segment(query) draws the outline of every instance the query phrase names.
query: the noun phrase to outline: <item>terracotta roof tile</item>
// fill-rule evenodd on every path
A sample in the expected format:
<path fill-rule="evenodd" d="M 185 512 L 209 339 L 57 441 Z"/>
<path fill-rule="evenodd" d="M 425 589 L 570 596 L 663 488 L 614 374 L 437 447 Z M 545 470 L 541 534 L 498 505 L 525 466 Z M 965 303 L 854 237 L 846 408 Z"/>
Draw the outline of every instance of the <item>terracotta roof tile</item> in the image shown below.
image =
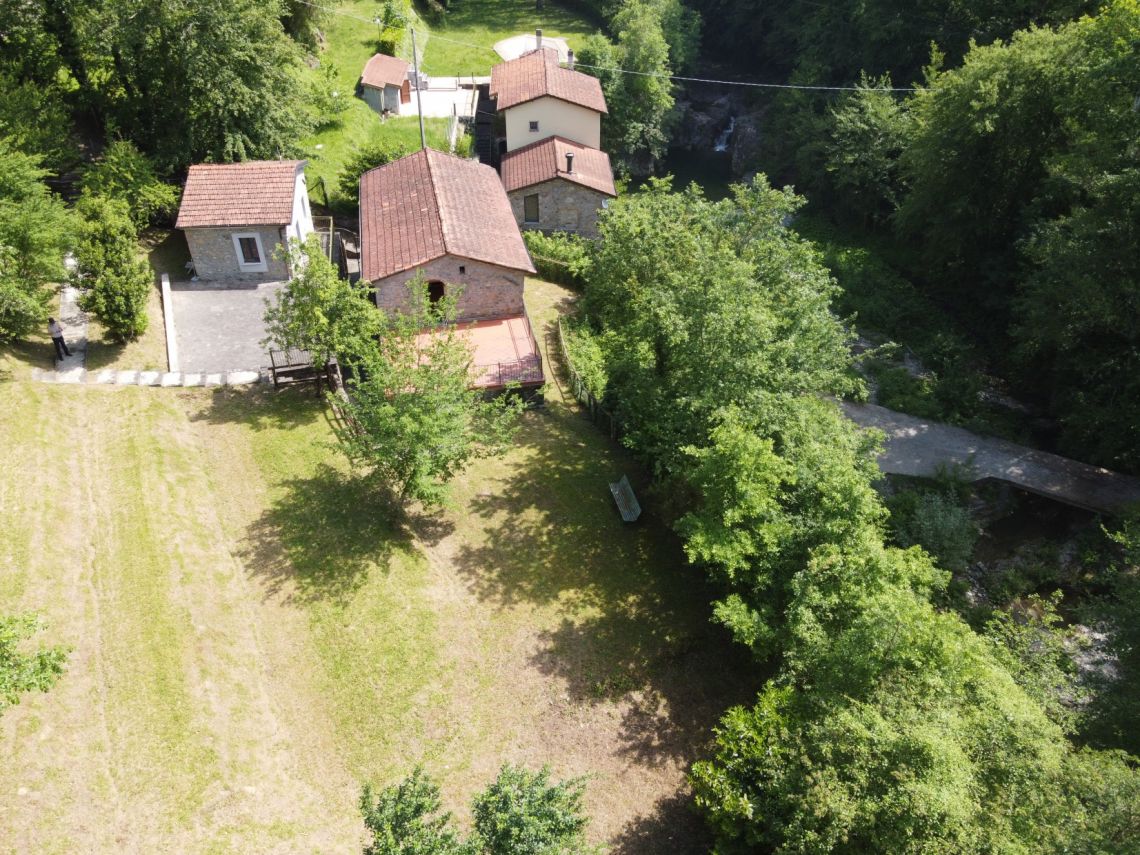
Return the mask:
<path fill-rule="evenodd" d="M 400 87 L 407 78 L 409 63 L 392 56 L 377 53 L 371 57 L 366 64 L 361 76 L 361 81 L 363 85 L 375 88 L 382 88 L 386 85 Z"/>
<path fill-rule="evenodd" d="M 288 224 L 292 220 L 295 180 L 298 171 L 307 161 L 290 160 L 286 161 L 255 161 L 232 164 L 197 164 L 190 167 L 176 223 L 176 228 L 276 225 Z"/>
<path fill-rule="evenodd" d="M 360 209 L 362 278 L 370 282 L 401 272 L 448 254 L 533 273 L 534 268 L 520 234 L 503 187 L 494 169 L 479 163 L 427 149 L 366 172 L 360 181 Z"/>
<path fill-rule="evenodd" d="M 554 136 L 509 152 L 502 157 L 501 166 L 502 180 L 507 193 L 543 182 L 559 178 L 585 186 L 613 197 L 617 196 L 609 156 L 604 152 L 561 137 Z M 566 171 L 566 152 L 574 153 L 572 174 Z"/>
<path fill-rule="evenodd" d="M 598 78 L 562 67 L 558 63 L 557 50 L 545 48 L 493 66 L 489 94 L 497 99 L 497 109 L 501 111 L 544 96 L 557 98 L 602 113 L 608 111 Z"/>

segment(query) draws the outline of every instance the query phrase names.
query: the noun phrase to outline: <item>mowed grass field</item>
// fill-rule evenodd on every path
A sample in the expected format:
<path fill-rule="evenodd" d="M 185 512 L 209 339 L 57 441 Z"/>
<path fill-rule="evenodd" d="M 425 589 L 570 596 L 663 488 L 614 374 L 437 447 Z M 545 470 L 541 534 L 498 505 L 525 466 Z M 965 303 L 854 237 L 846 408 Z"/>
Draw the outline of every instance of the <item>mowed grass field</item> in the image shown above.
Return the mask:
<path fill-rule="evenodd" d="M 26 379 L 45 342 L 0 352 L 0 432 L 6 448 L 0 479 L 0 611 L 38 611 L 48 624 L 38 640 L 70 646 L 69 668 L 51 692 L 27 695 L 0 718 L 0 852 L 352 852 L 363 837 L 357 802 L 361 782 L 390 783 L 421 762 L 441 783 L 446 804 L 466 823 L 470 799 L 506 761 L 552 768 L 556 776 L 586 775 L 592 838 L 620 852 L 706 852 L 704 832 L 685 804 L 684 774 L 726 706 L 749 699 L 758 677 L 708 618 L 709 593 L 653 513 L 653 495 L 642 493 L 647 516 L 639 526 L 622 525 L 605 482 L 637 468 L 551 387 L 547 409 L 528 413 L 507 457 L 480 462 L 456 481 L 452 507 L 391 523 L 364 486 L 349 476 L 332 442 L 325 409 L 309 392 L 54 387 Z M 571 297 L 563 288 L 532 280 L 526 298 L 540 340 Z"/>

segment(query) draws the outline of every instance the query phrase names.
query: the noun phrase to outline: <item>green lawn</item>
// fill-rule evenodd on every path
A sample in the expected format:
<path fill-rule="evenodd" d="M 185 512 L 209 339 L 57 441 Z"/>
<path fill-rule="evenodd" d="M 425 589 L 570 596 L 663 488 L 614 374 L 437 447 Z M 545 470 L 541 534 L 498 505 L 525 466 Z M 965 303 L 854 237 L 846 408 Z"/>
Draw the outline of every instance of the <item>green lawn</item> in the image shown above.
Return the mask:
<path fill-rule="evenodd" d="M 623 851 L 700 850 L 706 841 L 683 801 L 683 776 L 726 706 L 748 700 L 758 682 L 743 654 L 709 623 L 705 578 L 685 565 L 675 540 L 653 511 L 661 500 L 642 490 L 646 516 L 636 527 L 621 523 L 605 484 L 624 472 L 642 486 L 635 463 L 585 420 L 552 382 L 546 409 L 527 413 L 517 440 L 504 458 L 477 462 L 456 482 L 450 508 L 392 522 L 334 449 L 326 409 L 309 391 L 144 389 L 46 385 L 29 381 L 31 364 L 50 348 L 0 349 L 0 424 L 9 463 L 0 469 L 0 510 L 9 524 L 0 533 L 0 611 L 34 610 L 49 622 L 41 641 L 71 646 L 68 670 L 50 693 L 27 696 L 5 715 L 0 740 L 8 786 L 0 787 L 0 837 L 15 851 L 134 850 L 212 852 L 355 850 L 361 829 L 356 804 L 362 779 L 386 783 L 422 761 L 441 782 L 447 804 L 466 822 L 469 801 L 505 761 L 551 767 L 558 776 L 587 774 L 592 838 Z M 531 279 L 526 298 L 540 343 L 573 295 L 557 286 Z"/>
<path fill-rule="evenodd" d="M 423 69 L 427 74 L 487 76 L 493 64 L 501 61 L 492 46 L 501 39 L 518 34 L 533 33 L 536 28 L 543 28 L 544 35 L 565 38 L 572 49 L 580 49 L 583 38 L 601 28 L 600 22 L 589 21 L 580 13 L 546 0 L 542 11 L 536 11 L 534 0 L 453 0 L 443 22 L 432 27 L 423 56 Z"/>

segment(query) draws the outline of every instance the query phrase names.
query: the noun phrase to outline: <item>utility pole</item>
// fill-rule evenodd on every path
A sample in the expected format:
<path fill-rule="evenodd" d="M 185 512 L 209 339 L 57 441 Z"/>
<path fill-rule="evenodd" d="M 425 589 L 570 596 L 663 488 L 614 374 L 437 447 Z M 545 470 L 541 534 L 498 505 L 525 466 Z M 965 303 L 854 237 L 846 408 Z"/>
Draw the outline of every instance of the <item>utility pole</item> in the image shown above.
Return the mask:
<path fill-rule="evenodd" d="M 424 127 L 424 123 L 420 90 L 421 81 L 418 68 L 418 55 L 416 47 L 415 32 L 414 27 L 410 29 L 412 41 L 413 55 L 413 65 L 416 87 L 417 107 L 419 118 L 419 125 L 421 140 L 421 150 L 426 149 L 426 137 Z"/>

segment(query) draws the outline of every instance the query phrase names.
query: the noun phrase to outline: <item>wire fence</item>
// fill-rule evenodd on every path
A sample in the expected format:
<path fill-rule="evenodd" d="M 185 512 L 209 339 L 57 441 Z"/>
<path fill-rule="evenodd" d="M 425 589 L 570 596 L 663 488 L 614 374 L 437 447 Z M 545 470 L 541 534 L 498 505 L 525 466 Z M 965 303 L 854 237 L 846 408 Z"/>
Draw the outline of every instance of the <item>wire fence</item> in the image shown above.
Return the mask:
<path fill-rule="evenodd" d="M 607 432 L 612 440 L 618 440 L 624 431 L 620 422 L 614 414 L 602 405 L 573 366 L 566 343 L 566 339 L 562 319 L 557 322 L 559 353 L 574 396 L 594 423 Z"/>

